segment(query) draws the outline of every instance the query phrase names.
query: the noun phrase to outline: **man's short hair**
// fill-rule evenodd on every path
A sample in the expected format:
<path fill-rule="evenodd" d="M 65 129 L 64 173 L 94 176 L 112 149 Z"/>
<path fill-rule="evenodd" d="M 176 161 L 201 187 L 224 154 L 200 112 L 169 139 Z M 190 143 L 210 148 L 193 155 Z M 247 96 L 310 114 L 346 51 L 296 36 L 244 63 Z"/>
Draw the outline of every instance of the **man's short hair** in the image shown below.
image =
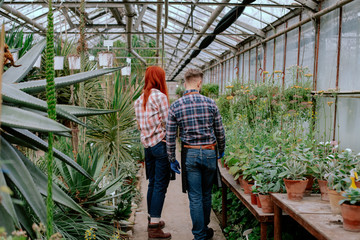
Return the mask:
<path fill-rule="evenodd" d="M 203 76 L 203 72 L 199 69 L 188 69 L 185 74 L 185 81 L 188 81 L 192 79 L 193 78 L 195 78 L 200 77 L 202 80 Z"/>

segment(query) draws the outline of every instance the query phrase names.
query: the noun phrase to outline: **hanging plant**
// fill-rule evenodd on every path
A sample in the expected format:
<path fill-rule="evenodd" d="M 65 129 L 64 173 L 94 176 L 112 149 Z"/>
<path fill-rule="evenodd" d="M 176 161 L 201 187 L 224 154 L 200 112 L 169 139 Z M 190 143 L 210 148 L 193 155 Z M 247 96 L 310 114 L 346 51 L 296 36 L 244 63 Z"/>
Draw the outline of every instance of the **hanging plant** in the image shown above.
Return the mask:
<path fill-rule="evenodd" d="M 68 55 L 69 69 L 72 70 L 80 70 L 81 66 L 80 56 L 78 55 Z"/>
<path fill-rule="evenodd" d="M 99 66 L 102 67 L 113 67 L 114 63 L 115 55 L 113 52 L 107 51 L 103 51 L 105 52 L 99 52 L 98 54 Z"/>

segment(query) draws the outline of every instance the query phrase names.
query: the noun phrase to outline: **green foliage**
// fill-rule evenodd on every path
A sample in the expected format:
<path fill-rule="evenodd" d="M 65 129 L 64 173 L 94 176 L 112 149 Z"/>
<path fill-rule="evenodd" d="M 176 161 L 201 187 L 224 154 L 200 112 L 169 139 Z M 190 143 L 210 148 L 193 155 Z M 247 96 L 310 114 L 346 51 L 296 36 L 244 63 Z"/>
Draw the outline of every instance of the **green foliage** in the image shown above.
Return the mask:
<path fill-rule="evenodd" d="M 55 76 L 54 65 L 54 32 L 52 6 L 52 0 L 49 0 L 48 5 L 49 5 L 49 9 L 47 17 L 48 21 L 47 31 L 46 38 L 46 74 L 46 94 L 48 110 L 47 112 L 50 119 L 56 120 L 56 104 L 55 85 L 54 80 Z M 47 238 L 51 237 L 53 233 L 53 210 L 52 187 L 52 183 L 53 163 L 54 159 L 53 152 L 53 144 L 54 138 L 52 132 L 48 132 L 48 141 L 47 164 L 48 185 L 47 194 Z"/>
<path fill-rule="evenodd" d="M 219 95 L 219 85 L 217 84 L 210 83 L 206 84 L 203 84 L 201 90 L 201 94 L 208 97 L 213 98 L 217 98 Z"/>
<path fill-rule="evenodd" d="M 182 97 L 185 91 L 185 90 L 184 86 L 180 85 L 179 85 L 176 90 L 176 94 L 179 98 Z"/>
<path fill-rule="evenodd" d="M 20 49 L 19 52 L 19 56 L 17 57 L 21 58 L 33 45 L 33 33 L 25 35 L 23 31 L 24 30 L 14 26 L 10 28 L 5 37 L 5 42 L 9 47 L 9 49 Z"/>
<path fill-rule="evenodd" d="M 283 166 L 283 170 L 279 175 L 279 177 L 284 177 L 288 179 L 295 180 L 305 180 L 305 176 L 307 172 L 306 167 L 307 167 L 304 162 L 298 161 L 293 159 L 285 162 Z"/>
<path fill-rule="evenodd" d="M 346 198 L 342 200 L 338 203 L 341 204 L 345 203 L 347 204 L 356 205 L 360 205 L 360 190 L 359 188 L 353 189 L 355 188 L 350 188 L 346 190 L 345 191 L 342 195 L 343 196 Z"/>

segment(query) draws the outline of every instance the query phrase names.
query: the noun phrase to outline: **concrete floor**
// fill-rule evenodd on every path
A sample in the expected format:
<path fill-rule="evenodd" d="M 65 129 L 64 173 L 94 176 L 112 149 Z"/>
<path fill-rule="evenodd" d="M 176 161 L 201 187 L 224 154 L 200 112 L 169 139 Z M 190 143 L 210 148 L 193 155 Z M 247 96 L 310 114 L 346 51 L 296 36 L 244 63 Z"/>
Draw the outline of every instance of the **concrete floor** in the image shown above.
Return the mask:
<path fill-rule="evenodd" d="M 194 238 L 191 232 L 192 226 L 191 218 L 190 217 L 189 202 L 187 194 L 182 193 L 181 186 L 181 176 L 176 174 L 176 180 L 170 182 L 167 193 L 161 219 L 165 221 L 166 225 L 163 232 L 170 232 L 172 236 L 172 240 L 190 240 Z M 147 208 L 146 201 L 147 185 L 148 183 L 145 178 L 144 169 L 141 178 L 141 187 L 142 201 L 136 213 L 134 231 L 132 239 L 137 240 L 147 240 Z M 213 212 L 211 214 L 211 222 L 209 226 L 214 229 L 214 240 L 226 240 L 221 230 L 218 220 Z M 180 159 L 179 155 L 177 159 Z"/>

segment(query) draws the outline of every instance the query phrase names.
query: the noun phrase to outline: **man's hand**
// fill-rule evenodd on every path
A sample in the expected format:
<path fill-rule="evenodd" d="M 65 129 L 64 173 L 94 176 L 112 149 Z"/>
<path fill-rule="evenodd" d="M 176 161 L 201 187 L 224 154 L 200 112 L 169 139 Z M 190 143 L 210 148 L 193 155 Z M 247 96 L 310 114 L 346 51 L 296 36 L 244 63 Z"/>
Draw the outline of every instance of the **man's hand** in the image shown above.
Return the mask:
<path fill-rule="evenodd" d="M 174 162 L 170 162 L 170 166 L 171 170 L 178 174 L 180 174 L 180 170 L 179 172 L 180 167 L 179 163 L 176 159 Z"/>
<path fill-rule="evenodd" d="M 225 152 L 220 152 L 222 153 L 219 153 L 218 159 L 219 159 L 223 158 L 225 154 L 223 153 Z"/>

